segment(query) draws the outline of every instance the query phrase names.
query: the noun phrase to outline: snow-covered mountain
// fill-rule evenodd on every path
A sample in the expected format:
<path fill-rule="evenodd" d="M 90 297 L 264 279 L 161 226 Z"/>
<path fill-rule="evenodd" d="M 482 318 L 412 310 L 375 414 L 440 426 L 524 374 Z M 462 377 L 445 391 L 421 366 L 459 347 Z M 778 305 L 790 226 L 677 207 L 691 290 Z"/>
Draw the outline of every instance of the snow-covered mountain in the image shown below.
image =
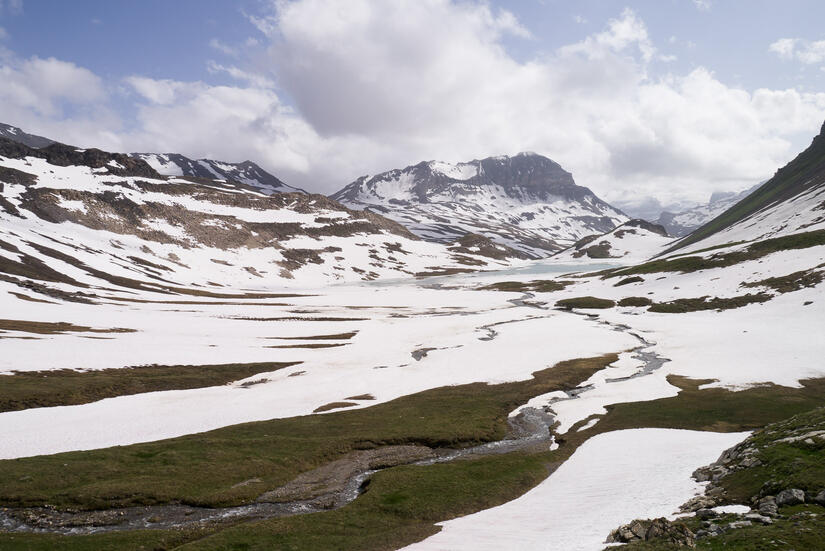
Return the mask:
<path fill-rule="evenodd" d="M 681 237 L 686 235 L 718 216 L 739 202 L 759 188 L 765 182 L 762 182 L 750 188 L 739 192 L 714 192 L 707 203 L 676 212 L 663 211 L 655 222 L 664 227 L 671 236 Z"/>
<path fill-rule="evenodd" d="M 500 156 L 454 164 L 437 161 L 425 162 L 371 176 L 363 176 L 330 197 L 351 207 L 378 212 L 404 225 L 417 235 L 427 240 L 439 242 L 450 242 L 467 233 L 480 234 L 535 258 L 548 256 L 591 234 L 603 233 L 628 220 L 627 216 L 600 199 L 587 188 L 576 185 L 571 174 L 554 161 L 534 153 L 521 153 L 515 156 Z"/>
<path fill-rule="evenodd" d="M 299 193 L 266 193 L 238 181 L 161 175 L 141 158 L 54 143 L 38 150 L 0 137 L 0 276 L 58 287 L 66 293 L 104 285 L 170 292 L 183 285 L 209 289 L 295 285 L 307 286 L 453 270 L 505 266 L 516 253 L 484 243 L 446 245 L 422 241 L 400 225 L 374 213 L 353 211 L 322 195 Z"/>
<path fill-rule="evenodd" d="M 233 180 L 257 188 L 266 193 L 287 192 L 295 192 L 306 193 L 304 190 L 287 185 L 276 177 L 263 169 L 254 162 L 247 160 L 240 163 L 231 163 L 209 159 L 203 159 L 193 160 L 179 154 L 173 153 L 158 154 L 154 153 L 133 153 L 132 156 L 142 159 L 161 175 L 166 176 L 180 176 L 224 180 Z"/>
<path fill-rule="evenodd" d="M 619 259 L 623 262 L 640 262 L 652 257 L 663 251 L 674 240 L 667 233 L 663 227 L 640 219 L 635 219 L 624 223 L 610 231 L 603 234 L 585 237 L 569 248 L 554 255 L 551 259 L 563 262 L 581 262 L 588 259 L 599 260 Z"/>
<path fill-rule="evenodd" d="M 33 148 L 40 148 L 45 147 L 55 142 L 53 140 L 40 136 L 27 133 L 17 127 L 3 123 L 0 123 L 0 137 L 6 138 Z"/>

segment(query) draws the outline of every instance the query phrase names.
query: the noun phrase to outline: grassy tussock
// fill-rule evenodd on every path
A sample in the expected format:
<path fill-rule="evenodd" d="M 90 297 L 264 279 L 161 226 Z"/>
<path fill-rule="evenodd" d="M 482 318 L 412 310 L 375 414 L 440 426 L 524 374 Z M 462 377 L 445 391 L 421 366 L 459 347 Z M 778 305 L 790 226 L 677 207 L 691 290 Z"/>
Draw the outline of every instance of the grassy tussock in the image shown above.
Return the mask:
<path fill-rule="evenodd" d="M 614 307 L 616 304 L 613 300 L 594 297 L 592 296 L 585 296 L 583 297 L 576 297 L 564 299 L 555 302 L 555 306 L 559 308 L 572 309 L 576 308 L 583 309 L 605 309 Z"/>
<path fill-rule="evenodd" d="M 300 363 L 266 362 L 261 363 L 190 366 L 144 366 L 81 372 L 69 369 L 45 371 L 17 372 L 13 375 L 4 375 L 0 380 L 2 387 L 0 394 L 0 411 L 12 411 L 33 408 L 84 404 L 106 398 L 154 391 L 179 390 L 221 385 L 262 373 L 274 371 Z"/>

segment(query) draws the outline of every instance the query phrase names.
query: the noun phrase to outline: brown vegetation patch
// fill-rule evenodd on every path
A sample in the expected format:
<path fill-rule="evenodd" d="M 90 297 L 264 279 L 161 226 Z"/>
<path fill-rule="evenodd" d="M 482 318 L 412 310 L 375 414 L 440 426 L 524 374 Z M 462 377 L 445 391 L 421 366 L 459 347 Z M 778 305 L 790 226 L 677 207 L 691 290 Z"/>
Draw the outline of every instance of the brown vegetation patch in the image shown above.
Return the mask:
<path fill-rule="evenodd" d="M 375 400 L 375 397 L 371 394 L 360 394 L 362 395 L 353 396 L 345 398 L 345 400 Z"/>
<path fill-rule="evenodd" d="M 279 349 L 316 349 L 331 348 L 345 346 L 349 343 L 310 343 L 308 344 L 278 345 L 267 346 L 264 348 Z"/>
<path fill-rule="evenodd" d="M 727 298 L 721 298 L 717 297 L 711 298 L 707 296 L 695 298 L 682 298 L 667 302 L 653 304 L 647 311 L 661 313 L 682 313 L 709 310 L 718 310 L 718 311 L 742 307 L 750 304 L 766 302 L 772 298 L 772 295 L 762 293 L 757 294 L 748 294 L 740 296 Z"/>
<path fill-rule="evenodd" d="M 0 319 L 0 329 L 10 331 L 15 331 L 39 334 L 60 334 L 70 332 L 112 333 L 133 333 L 137 330 L 128 328 L 107 328 L 103 329 L 80 326 L 66 322 L 41 322 L 22 320 Z"/>
<path fill-rule="evenodd" d="M 559 308 L 570 309 L 578 308 L 583 309 L 604 309 L 613 307 L 617 304 L 612 300 L 599 298 L 591 296 L 586 296 L 582 297 L 576 297 L 559 300 L 554 305 Z"/>
<path fill-rule="evenodd" d="M 651 305 L 653 302 L 652 300 L 646 297 L 627 297 L 620 300 L 617 304 L 621 307 L 642 307 Z"/>
<path fill-rule="evenodd" d="M 825 280 L 825 273 L 813 270 L 804 270 L 789 274 L 785 276 L 773 277 L 754 282 L 744 282 L 741 286 L 750 288 L 759 287 L 767 287 L 777 292 L 782 293 L 792 292 L 806 288 L 813 287 Z"/>
<path fill-rule="evenodd" d="M 479 290 L 492 290 L 510 292 L 552 292 L 562 290 L 573 283 L 572 281 L 558 280 L 536 280 L 528 282 L 508 281 L 490 284 L 479 288 Z"/>
<path fill-rule="evenodd" d="M 357 331 L 335 334 L 320 335 L 301 337 L 264 337 L 268 339 L 289 340 L 349 340 L 359 332 Z"/>
<path fill-rule="evenodd" d="M 313 411 L 313 413 L 318 413 L 327 411 L 335 409 L 345 408 L 359 405 L 353 402 L 345 402 L 333 402 L 320 406 Z"/>

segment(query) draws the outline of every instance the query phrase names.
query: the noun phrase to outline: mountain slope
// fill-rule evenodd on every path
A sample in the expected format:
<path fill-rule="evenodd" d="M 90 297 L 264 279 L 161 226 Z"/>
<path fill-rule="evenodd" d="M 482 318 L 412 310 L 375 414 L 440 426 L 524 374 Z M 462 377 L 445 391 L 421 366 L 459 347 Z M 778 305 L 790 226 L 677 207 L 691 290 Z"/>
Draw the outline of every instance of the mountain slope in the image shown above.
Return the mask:
<path fill-rule="evenodd" d="M 278 193 L 269 195 L 239 182 L 188 177 L 163 177 L 140 158 L 92 149 L 82 150 L 56 142 L 39 150 L 0 137 L 0 276 L 21 284 L 33 281 L 66 291 L 113 285 L 127 288 L 174 291 L 178 286 L 221 287 L 256 287 L 288 285 L 319 285 L 337 281 L 358 281 L 453 269 L 479 268 L 509 265 L 508 251 L 495 250 L 498 261 L 484 256 L 485 250 L 479 247 L 473 250 L 420 241 L 400 225 L 373 213 L 353 211 L 324 196 L 301 193 Z"/>
<path fill-rule="evenodd" d="M 809 147 L 784 167 L 778 170 L 774 176 L 750 195 L 677 243 L 671 250 L 694 248 L 700 243 L 702 247 L 714 246 L 745 240 L 749 241 L 784 235 L 821 228 L 825 223 L 825 123 Z"/>
<path fill-rule="evenodd" d="M 267 193 L 286 192 L 296 192 L 307 193 L 303 190 L 286 184 L 254 163 L 248 160 L 240 163 L 230 163 L 208 159 L 193 160 L 176 153 L 157 154 L 153 153 L 133 153 L 132 156 L 143 160 L 163 176 L 182 176 L 212 179 L 233 180 L 258 189 Z"/>
<path fill-rule="evenodd" d="M 620 259 L 624 262 L 638 262 L 648 259 L 662 251 L 674 239 L 667 234 L 663 227 L 640 219 L 635 219 L 624 223 L 610 231 L 600 235 L 589 236 L 580 240 L 571 247 L 553 256 L 552 260 L 575 263 L 590 259 L 597 260 Z"/>
<path fill-rule="evenodd" d="M 435 161 L 425 162 L 371 176 L 363 176 L 330 197 L 349 206 L 378 212 L 405 225 L 415 234 L 425 239 L 438 242 L 450 242 L 467 233 L 476 233 L 518 250 L 534 258 L 543 257 L 560 250 L 587 235 L 606 232 L 628 219 L 624 214 L 601 200 L 587 188 L 576 185 L 570 173 L 548 158 L 532 153 L 522 153 L 512 157 L 502 156 L 454 164 Z"/>
<path fill-rule="evenodd" d="M 47 138 L 40 136 L 26 133 L 19 128 L 4 123 L 0 123 L 0 137 L 6 138 L 33 148 L 41 148 L 56 142 Z"/>
<path fill-rule="evenodd" d="M 675 237 L 683 237 L 720 215 L 744 199 L 766 182 L 762 182 L 750 188 L 737 193 L 733 192 L 727 193 L 716 193 L 712 194 L 708 203 L 677 212 L 671 212 L 665 211 L 660 214 L 656 222 L 664 227 L 669 234 Z"/>

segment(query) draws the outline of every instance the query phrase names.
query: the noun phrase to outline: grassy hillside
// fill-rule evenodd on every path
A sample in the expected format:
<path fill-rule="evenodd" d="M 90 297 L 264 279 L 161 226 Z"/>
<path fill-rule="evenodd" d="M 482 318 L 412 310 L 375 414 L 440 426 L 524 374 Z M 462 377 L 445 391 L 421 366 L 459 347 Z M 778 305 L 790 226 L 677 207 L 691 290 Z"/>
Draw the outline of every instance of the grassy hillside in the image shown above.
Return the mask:
<path fill-rule="evenodd" d="M 825 123 L 820 134 L 814 138 L 810 146 L 784 167 L 778 170 L 774 176 L 758 189 L 743 200 L 695 231 L 671 248 L 666 253 L 674 251 L 700 241 L 726 228 L 767 207 L 789 199 L 810 188 L 821 186 L 825 180 Z"/>

